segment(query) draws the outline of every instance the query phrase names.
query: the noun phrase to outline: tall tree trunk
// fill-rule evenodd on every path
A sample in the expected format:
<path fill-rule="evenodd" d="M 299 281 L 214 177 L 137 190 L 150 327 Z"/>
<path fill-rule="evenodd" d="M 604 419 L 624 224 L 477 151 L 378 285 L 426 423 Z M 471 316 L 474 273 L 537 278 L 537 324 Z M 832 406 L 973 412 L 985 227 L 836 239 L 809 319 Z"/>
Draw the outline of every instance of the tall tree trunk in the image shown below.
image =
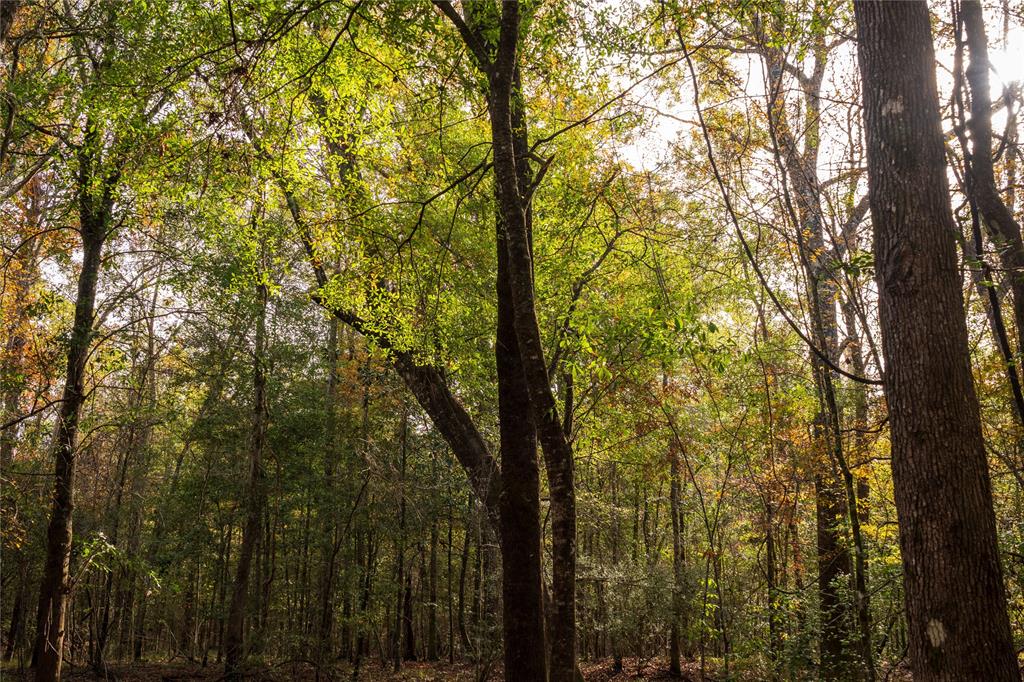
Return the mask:
<path fill-rule="evenodd" d="M 472 649 L 471 641 L 468 632 L 466 617 L 466 587 L 471 538 L 469 519 L 472 518 L 472 510 L 473 506 L 472 497 L 470 496 L 467 513 L 460 564 L 458 595 L 458 627 L 461 647 L 464 655 Z"/>
<path fill-rule="evenodd" d="M 408 415 L 408 409 L 403 409 L 399 436 L 400 440 L 399 521 L 398 535 L 395 554 L 395 573 L 396 577 L 395 590 L 395 617 L 392 646 L 393 668 L 394 672 L 399 672 L 401 668 L 402 654 L 405 575 L 405 556 L 406 509 L 405 478 L 407 461 Z"/>
<path fill-rule="evenodd" d="M 523 229 L 529 241 L 532 219 L 529 203 L 520 200 L 528 194 L 533 175 L 525 156 L 529 153 L 527 124 L 521 96 L 510 98 L 511 89 L 519 90 L 519 75 L 517 62 L 514 57 L 508 63 L 508 93 L 504 94 L 509 151 L 521 161 L 512 168 L 511 178 L 516 190 L 518 214 L 510 217 L 502 208 L 501 191 L 496 189 L 497 200 L 496 231 L 497 267 L 496 283 L 497 317 L 495 353 L 497 370 L 501 465 L 500 523 L 498 527 L 502 564 L 502 578 L 505 680 L 547 679 L 546 659 L 535 652 L 545 650 L 545 627 L 541 556 L 541 527 L 536 425 L 530 403 L 529 384 L 525 374 L 521 341 L 517 332 L 514 285 L 509 249 L 511 229 Z M 483 41 L 492 25 L 480 26 L 473 5 L 464 5 L 465 20 L 449 5 L 440 2 L 439 7 L 458 25 Z M 478 67 L 489 73 L 489 57 L 474 49 Z M 493 83 L 488 100 L 493 97 Z"/>
<path fill-rule="evenodd" d="M 241 666 L 245 655 L 245 624 L 249 592 L 250 574 L 257 544 L 261 535 L 265 496 L 263 454 L 265 449 L 267 413 L 265 368 L 266 322 L 268 294 L 267 286 L 261 283 L 256 287 L 259 307 L 255 338 L 253 373 L 254 401 L 252 431 L 249 452 L 249 470 L 245 490 L 244 505 L 246 513 L 225 633 L 224 649 L 225 657 L 225 678 L 235 680 L 242 678 Z"/>
<path fill-rule="evenodd" d="M 439 649 L 440 645 L 437 615 L 438 610 L 437 575 L 437 547 L 439 539 L 438 525 L 436 519 L 431 523 L 429 554 L 429 588 L 427 610 L 427 647 L 426 656 L 428 661 L 433 661 L 439 659 Z"/>
<path fill-rule="evenodd" d="M 413 594 L 412 571 L 408 570 L 405 577 L 404 595 L 401 606 L 401 626 L 403 630 L 402 647 L 402 658 L 407 661 L 413 661 L 417 660 L 416 651 L 413 606 Z"/>
<path fill-rule="evenodd" d="M 904 572 L 909 649 L 915 680 L 979 679 L 1019 680 L 999 557 L 989 475 L 969 357 L 967 330 L 954 244 L 955 226 L 950 205 L 928 9 L 925 2 L 860 1 L 855 3 L 863 93 L 879 314 L 885 363 L 884 385 L 890 411 L 893 480 Z"/>
<path fill-rule="evenodd" d="M 575 589 L 576 531 L 573 451 L 558 415 L 558 409 L 551 387 L 538 324 L 534 286 L 531 236 L 526 214 L 530 192 L 523 189 L 518 164 L 528 163 L 524 157 L 517 158 L 513 122 L 516 109 L 521 108 L 522 93 L 518 87 L 517 48 L 520 37 L 520 8 L 518 2 L 505 2 L 501 7 L 500 31 L 494 63 L 488 71 L 489 85 L 488 102 L 494 158 L 494 169 L 499 208 L 506 239 L 513 321 L 532 415 L 544 453 L 549 489 L 552 533 L 551 656 L 550 679 L 554 682 L 572 682 L 575 678 Z"/>
<path fill-rule="evenodd" d="M 36 679 L 41 682 L 59 680 L 61 669 L 71 550 L 75 467 L 79 421 L 85 397 L 84 378 L 93 332 L 92 327 L 97 285 L 104 244 L 110 227 L 114 190 L 119 178 L 119 173 L 102 174 L 98 149 L 102 139 L 99 128 L 89 119 L 85 140 L 78 152 L 78 208 L 83 249 L 83 260 L 78 282 L 74 321 L 68 346 L 66 377 L 55 430 L 55 478 L 52 508 L 46 538 L 46 551 L 37 620 L 37 632 L 33 658 L 36 666 Z M 101 179 L 100 191 L 96 193 L 96 179 Z"/>
<path fill-rule="evenodd" d="M 678 443 L 673 439 L 670 449 L 670 506 L 673 548 L 673 582 L 670 639 L 670 674 L 675 677 L 681 676 L 681 651 L 680 642 L 684 613 L 684 574 L 685 566 L 684 541 L 681 530 L 681 497 L 682 491 L 679 461 Z"/>
<path fill-rule="evenodd" d="M 317 640 L 317 649 L 314 656 L 319 671 L 327 661 L 326 657 L 332 649 L 331 640 L 334 617 L 334 586 L 337 553 L 342 539 L 338 535 L 335 500 L 338 459 L 338 407 L 337 403 L 339 348 L 339 321 L 332 317 L 329 323 L 327 358 L 329 363 L 325 410 L 326 414 L 324 452 L 324 492 L 320 507 L 321 525 L 321 563 L 319 617 Z"/>
<path fill-rule="evenodd" d="M 22 552 L 18 558 L 17 589 L 12 604 L 12 612 L 8 630 L 6 647 L 3 654 L 3 661 L 8 662 L 12 660 L 22 638 L 27 607 L 28 577 L 28 557 Z"/>
<path fill-rule="evenodd" d="M 495 354 L 498 382 L 498 399 L 502 482 L 500 531 L 501 541 L 505 680 L 544 680 L 546 676 L 546 657 L 536 653 L 545 651 L 545 641 L 542 587 L 540 501 L 536 434 L 515 326 L 511 279 L 509 269 L 507 225 L 499 213 L 497 221 L 497 324 Z M 520 146 L 525 144 L 525 121 L 520 111 L 516 140 Z M 520 181 L 524 181 L 530 171 L 524 163 L 519 169 Z"/>
<path fill-rule="evenodd" d="M 611 488 L 612 532 L 611 565 L 613 569 L 617 569 L 620 558 L 620 545 L 621 525 L 619 519 L 619 508 L 617 467 L 616 462 L 612 460 L 609 477 Z M 613 671 L 618 674 L 623 668 L 622 652 L 616 626 L 613 625 L 609 643 L 613 659 Z M 615 614 L 609 614 L 610 618 L 614 623 Z"/>
<path fill-rule="evenodd" d="M 32 300 L 30 293 L 32 285 L 39 277 L 38 262 L 42 239 L 34 234 L 41 228 L 43 194 L 38 176 L 25 185 L 28 204 L 25 211 L 25 228 L 27 241 L 13 256 L 7 269 L 9 274 L 0 297 L 0 306 L 9 311 L 2 331 L 6 337 L 0 361 L 0 386 L 4 387 L 3 396 L 0 400 L 0 423 L 9 424 L 18 418 L 26 383 L 23 368 L 29 339 L 27 326 Z M 24 632 L 29 588 L 28 577 L 29 557 L 24 546 L 8 552 L 6 560 L 17 564 L 17 584 L 3 659 L 11 662 Z M 5 489 L 0 495 L 6 497 L 10 479 L 6 477 L 14 461 L 19 439 L 19 424 L 13 424 L 0 431 L 0 486 Z M 0 502 L 5 508 L 8 502 L 5 498 Z"/>
<path fill-rule="evenodd" d="M 32 301 L 31 288 L 39 276 L 38 258 L 41 248 L 43 237 L 35 234 L 41 229 L 42 215 L 42 206 L 45 196 L 38 175 L 26 184 L 27 205 L 25 211 L 24 229 L 26 240 L 14 254 L 6 268 L 5 281 L 0 297 L 0 303 L 7 312 L 2 330 L 6 338 L 0 358 L 0 386 L 4 387 L 0 405 L 0 424 L 12 424 L 0 431 L 0 475 L 8 471 L 13 461 L 19 438 L 20 425 L 14 422 L 18 419 L 26 383 L 23 367 L 29 339 L 27 325 Z"/>
<path fill-rule="evenodd" d="M 357 633 L 353 665 L 352 680 L 358 679 L 362 659 L 368 648 L 367 638 L 368 634 L 366 625 L 361 620 L 369 611 L 373 590 L 373 579 L 376 548 L 374 541 L 372 530 L 368 530 L 366 536 L 366 559 L 362 576 L 360 597 L 358 614 L 360 623 L 357 627 Z"/>
<path fill-rule="evenodd" d="M 769 127 L 780 168 L 794 189 L 794 202 L 790 200 L 787 183 L 784 198 L 795 228 L 800 257 L 804 267 L 813 341 L 829 362 L 814 352 L 810 353 L 819 405 L 814 422 L 815 448 L 821 456 L 815 474 L 816 513 L 820 603 L 822 624 L 820 646 L 822 675 L 825 680 L 838 680 L 861 674 L 874 680 L 869 603 L 866 586 L 864 549 L 857 512 L 856 484 L 843 447 L 841 411 L 836 396 L 837 375 L 829 368 L 838 364 L 838 325 L 835 304 L 839 291 L 830 263 L 833 253 L 825 244 L 825 217 L 821 205 L 818 167 L 820 136 L 820 91 L 829 55 L 823 32 L 815 35 L 811 51 L 815 61 L 811 75 L 799 80 L 804 106 L 802 131 L 803 149 L 798 149 L 797 137 L 787 116 L 783 78 L 786 56 L 781 49 L 769 46 L 759 21 L 756 25 L 769 75 Z M 849 577 L 853 577 L 859 640 L 860 666 L 856 663 L 857 653 L 850 648 L 853 638 L 850 603 L 843 597 Z M 852 562 L 843 529 L 849 523 L 856 556 Z"/>
<path fill-rule="evenodd" d="M 449 489 L 448 502 L 448 518 L 446 564 L 446 580 L 448 644 L 448 663 L 453 665 L 455 658 L 455 638 L 454 631 L 455 625 L 454 602 L 452 574 L 453 568 L 452 564 L 453 548 L 453 516 L 450 490 Z"/>

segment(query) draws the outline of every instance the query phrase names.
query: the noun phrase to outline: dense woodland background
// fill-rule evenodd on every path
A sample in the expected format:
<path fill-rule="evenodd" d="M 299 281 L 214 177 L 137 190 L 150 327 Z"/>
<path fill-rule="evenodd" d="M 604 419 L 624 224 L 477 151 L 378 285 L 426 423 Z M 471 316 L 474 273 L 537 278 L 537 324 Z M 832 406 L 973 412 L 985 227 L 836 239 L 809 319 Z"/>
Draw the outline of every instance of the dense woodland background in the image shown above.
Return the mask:
<path fill-rule="evenodd" d="M 882 3 L 816 0 L 559 2 L 283 0 L 0 0 L 3 82 L 0 97 L 0 462 L 2 466 L 1 675 L 139 677 L 378 679 L 404 670 L 411 678 L 531 680 L 673 675 L 697 679 L 1017 679 L 1016 652 L 1024 646 L 1024 404 L 1017 365 L 1024 346 L 1024 250 L 1020 234 L 1023 5 L 1018 0 Z M 935 248 L 935 269 L 914 259 Z"/>

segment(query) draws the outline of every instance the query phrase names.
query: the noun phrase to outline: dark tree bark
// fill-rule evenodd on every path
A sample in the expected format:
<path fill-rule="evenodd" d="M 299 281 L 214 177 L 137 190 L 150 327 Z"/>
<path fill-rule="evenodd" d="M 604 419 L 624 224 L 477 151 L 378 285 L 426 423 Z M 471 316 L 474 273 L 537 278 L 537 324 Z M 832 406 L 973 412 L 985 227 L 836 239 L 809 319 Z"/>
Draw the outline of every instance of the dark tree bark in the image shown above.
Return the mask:
<path fill-rule="evenodd" d="M 427 609 L 427 649 L 426 654 L 427 660 L 433 661 L 439 659 L 439 650 L 440 644 L 437 617 L 438 606 L 437 581 L 437 548 L 439 536 L 436 518 L 431 525 L 429 555 L 429 589 Z"/>
<path fill-rule="evenodd" d="M 400 444 L 400 476 L 399 483 L 400 497 L 398 514 L 399 518 L 398 538 L 396 543 L 395 560 L 396 589 L 395 598 L 395 617 L 392 646 L 393 669 L 396 673 L 400 671 L 403 653 L 402 646 L 403 638 L 405 582 L 405 550 L 406 512 L 407 508 L 405 490 L 405 480 L 407 460 L 408 432 L 408 411 L 404 409 L 402 417 L 399 436 Z"/>
<path fill-rule="evenodd" d="M 7 634 L 7 641 L 3 656 L 3 661 L 9 662 L 14 658 L 15 650 L 19 647 L 22 636 L 27 608 L 28 576 L 28 557 L 23 553 L 18 557 L 17 588 L 12 604 L 12 611 Z"/>
<path fill-rule="evenodd" d="M 539 474 L 536 434 L 515 326 L 509 265 L 507 227 L 499 214 L 497 221 L 497 322 L 495 356 L 497 368 L 502 491 L 500 501 L 501 509 L 503 624 L 505 638 L 504 659 L 507 680 L 544 680 L 547 673 L 545 651 L 545 638 L 542 585 Z M 520 109 L 515 117 L 520 124 L 516 137 L 516 146 L 525 147 L 525 120 Z M 526 183 L 529 173 L 524 163 L 519 169 L 519 183 Z"/>
<path fill-rule="evenodd" d="M 544 455 L 549 488 L 552 531 L 552 583 L 550 627 L 550 679 L 554 682 L 572 682 L 576 676 L 575 655 L 575 504 L 573 451 L 558 415 L 558 409 L 549 378 L 536 314 L 531 238 L 527 217 L 529 194 L 522 191 L 517 164 L 525 163 L 527 159 L 517 157 L 513 124 L 514 100 L 523 96 L 517 90 L 517 50 L 520 28 L 520 8 L 517 2 L 502 3 L 500 30 L 494 62 L 488 70 L 489 84 L 488 103 L 498 205 L 505 233 L 512 298 L 513 320 L 530 407 Z"/>
<path fill-rule="evenodd" d="M 37 619 L 37 628 L 33 659 L 36 666 L 36 679 L 41 681 L 59 680 L 61 670 L 71 550 L 75 468 L 79 422 L 85 398 L 84 376 L 93 334 L 93 319 L 97 286 L 103 248 L 110 229 L 115 189 L 120 177 L 119 171 L 104 173 L 101 169 L 101 131 L 91 120 L 87 123 L 85 139 L 78 152 L 78 209 L 83 250 L 83 260 L 78 282 L 74 319 L 68 347 L 66 377 L 55 432 L 55 476 L 53 501 L 46 539 L 46 552 Z M 98 193 L 95 186 L 97 179 L 100 185 Z"/>
<path fill-rule="evenodd" d="M 338 404 L 339 320 L 331 317 L 328 333 L 327 356 L 329 365 L 325 407 L 326 411 L 324 453 L 324 478 L 325 496 L 321 504 L 321 572 L 319 582 L 319 621 L 315 659 L 319 669 L 327 663 L 329 653 L 333 648 L 331 644 L 334 621 L 334 598 L 337 557 L 342 541 L 337 525 L 335 500 L 339 449 L 338 443 L 339 431 Z"/>
<path fill-rule="evenodd" d="M 464 529 L 464 535 L 460 563 L 458 595 L 458 624 L 460 643 L 463 654 L 472 650 L 472 644 L 468 632 L 466 613 L 466 585 L 470 552 L 471 538 L 469 518 L 471 518 L 473 505 L 471 497 L 467 506 L 467 519 Z"/>
<path fill-rule="evenodd" d="M 765 503 L 766 573 L 766 582 L 768 605 L 769 657 L 773 665 L 777 665 L 780 660 L 783 648 L 783 641 L 782 636 L 785 625 L 780 602 L 781 598 L 778 571 L 778 561 L 774 530 L 775 520 L 774 508 L 776 504 L 769 498 Z"/>
<path fill-rule="evenodd" d="M 373 581 L 376 547 L 373 536 L 372 530 L 368 530 L 366 536 L 366 558 L 363 570 L 358 613 L 360 617 L 367 613 L 370 607 L 373 590 Z M 366 652 L 368 647 L 367 639 L 368 633 L 365 625 L 358 625 L 352 675 L 352 680 L 358 680 L 362 659 Z"/>
<path fill-rule="evenodd" d="M 885 372 L 884 385 L 890 413 L 893 480 L 904 572 L 909 652 L 916 680 L 1019 680 L 1008 617 L 986 457 L 970 363 L 963 298 L 954 245 L 955 226 L 950 205 L 928 9 L 925 2 L 861 1 L 854 3 L 858 31 L 876 270 Z"/>
<path fill-rule="evenodd" d="M 526 157 L 528 150 L 528 130 L 521 98 L 511 92 L 519 89 L 518 64 L 514 56 L 508 63 L 508 92 L 504 94 L 508 127 L 508 143 L 519 162 L 512 171 L 519 212 L 512 220 L 501 208 L 500 189 L 497 198 L 499 208 L 496 218 L 497 271 L 496 276 L 497 319 L 495 354 L 497 371 L 501 462 L 500 531 L 503 569 L 502 578 L 505 677 L 509 680 L 528 679 L 544 680 L 547 675 L 545 656 L 537 654 L 546 650 L 541 563 L 541 531 L 536 427 L 531 409 L 529 386 L 525 373 L 521 343 L 517 331 L 514 285 L 509 249 L 511 229 L 522 229 L 530 239 L 532 215 L 528 202 L 521 201 L 528 194 L 532 176 Z M 446 2 L 437 4 L 459 27 L 472 48 L 483 45 L 485 32 L 475 22 L 471 6 L 466 6 L 468 24 Z M 493 77 L 498 67 L 479 49 L 474 49 L 478 67 Z M 488 99 L 494 95 L 493 80 Z"/>
<path fill-rule="evenodd" d="M 265 447 L 267 414 L 265 363 L 266 327 L 266 315 L 268 292 L 266 285 L 260 284 L 257 289 L 259 307 L 255 339 L 253 374 L 254 399 L 252 431 L 249 452 L 249 470 L 245 489 L 244 506 L 246 513 L 225 633 L 225 678 L 235 680 L 242 678 L 242 665 L 245 653 L 245 623 L 248 601 L 250 574 L 257 544 L 261 535 L 266 493 L 264 483 L 263 455 Z"/>
<path fill-rule="evenodd" d="M 447 599 L 448 659 L 449 664 L 453 664 L 455 659 L 455 619 L 453 585 L 453 567 L 452 563 L 453 549 L 453 517 L 450 490 L 449 491 L 449 498 L 447 532 L 446 563 L 446 595 Z"/>
<path fill-rule="evenodd" d="M 412 570 L 406 572 L 405 580 L 404 595 L 402 602 L 401 615 L 401 625 L 403 630 L 402 643 L 402 658 L 407 661 L 413 661 L 417 660 L 416 651 L 415 634 L 413 618 L 413 597 Z"/>
<path fill-rule="evenodd" d="M 682 676 L 680 641 L 684 615 L 683 601 L 684 597 L 684 588 L 685 553 L 681 524 L 681 499 L 682 491 L 678 445 L 674 440 L 670 446 L 670 505 L 673 551 L 673 582 L 669 653 L 669 672 L 674 677 Z"/>
<path fill-rule="evenodd" d="M 21 4 L 21 0 L 7 0 L 0 8 L 0 47 L 2 47 L 4 42 L 7 38 L 10 28 L 13 24 L 19 8 Z"/>

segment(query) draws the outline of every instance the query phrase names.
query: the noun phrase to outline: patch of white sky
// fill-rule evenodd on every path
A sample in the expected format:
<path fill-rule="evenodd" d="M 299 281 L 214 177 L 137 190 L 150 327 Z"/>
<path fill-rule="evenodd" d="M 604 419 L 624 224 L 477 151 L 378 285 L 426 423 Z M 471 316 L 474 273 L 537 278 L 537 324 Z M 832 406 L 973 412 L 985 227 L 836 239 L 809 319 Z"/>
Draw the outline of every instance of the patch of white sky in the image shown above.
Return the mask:
<path fill-rule="evenodd" d="M 629 101 L 648 116 L 641 134 L 619 149 L 619 156 L 639 170 L 653 170 L 663 167 L 673 154 L 674 147 L 696 129 L 698 122 L 692 83 L 684 63 L 680 62 L 666 77 L 676 78 L 676 88 L 666 89 L 653 82 L 633 89 Z M 849 118 L 845 113 L 851 106 L 859 111 L 855 41 L 851 39 L 843 42 L 831 51 L 822 89 L 823 96 L 822 107 L 823 120 L 819 172 L 822 178 L 828 178 L 848 167 L 849 135 Z M 1001 7 L 986 6 L 993 101 L 998 100 L 1004 88 L 1017 87 L 1024 81 L 1024 31 L 1020 16 L 1005 15 Z M 763 112 L 767 87 L 765 67 L 760 56 L 738 51 L 728 61 L 742 83 L 733 97 L 717 101 L 702 95 L 701 104 L 706 113 L 717 106 L 756 108 Z M 941 101 L 947 102 L 953 87 L 952 69 L 954 46 L 936 39 L 936 71 Z M 998 131 L 1006 124 L 1006 107 L 999 107 L 993 113 L 993 126 Z M 939 18 L 947 23 L 950 18 L 939 9 Z M 806 73 L 813 66 L 806 62 L 803 66 Z M 789 87 L 795 87 L 790 78 Z"/>

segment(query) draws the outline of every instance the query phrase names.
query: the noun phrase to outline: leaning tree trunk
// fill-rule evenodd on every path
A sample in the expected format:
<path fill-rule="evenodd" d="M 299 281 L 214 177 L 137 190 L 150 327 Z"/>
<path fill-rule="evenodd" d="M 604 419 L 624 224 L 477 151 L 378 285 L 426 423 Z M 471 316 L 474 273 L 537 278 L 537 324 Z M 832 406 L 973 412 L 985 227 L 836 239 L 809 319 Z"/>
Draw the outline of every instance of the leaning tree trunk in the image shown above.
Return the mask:
<path fill-rule="evenodd" d="M 257 288 L 259 309 L 256 328 L 253 373 L 254 402 L 252 432 L 249 454 L 249 470 L 245 498 L 246 515 L 226 627 L 224 644 L 225 660 L 225 678 L 235 680 L 242 678 L 241 666 L 244 658 L 245 620 L 248 603 L 250 575 L 257 542 L 261 533 L 265 492 L 264 487 L 263 452 L 265 448 L 267 415 L 265 361 L 266 316 L 268 293 L 266 285 L 261 283 Z"/>
<path fill-rule="evenodd" d="M 954 245 L 955 226 L 950 205 L 928 8 L 925 2 L 861 1 L 854 4 L 859 37 L 859 61 L 862 76 L 871 209 L 885 371 L 884 384 L 890 413 L 894 494 L 899 522 L 910 657 L 916 680 L 1019 680 L 999 557 L 991 490 L 977 400 L 971 372 L 963 298 Z"/>
<path fill-rule="evenodd" d="M 100 137 L 97 127 L 90 120 L 88 132 L 79 153 L 78 198 L 83 254 L 82 268 L 79 276 L 74 320 L 67 352 L 67 372 L 55 431 L 55 478 L 52 508 L 46 538 L 46 552 L 37 618 L 37 629 L 33 660 L 36 666 L 36 679 L 40 681 L 59 680 L 61 669 L 69 575 L 74 497 L 75 460 L 80 413 L 86 397 L 84 378 L 93 332 L 92 327 L 97 285 L 103 250 L 111 220 L 114 190 L 119 178 L 119 173 L 101 175 L 98 150 Z M 96 193 L 94 185 L 98 177 L 102 177 L 100 191 Z"/>

